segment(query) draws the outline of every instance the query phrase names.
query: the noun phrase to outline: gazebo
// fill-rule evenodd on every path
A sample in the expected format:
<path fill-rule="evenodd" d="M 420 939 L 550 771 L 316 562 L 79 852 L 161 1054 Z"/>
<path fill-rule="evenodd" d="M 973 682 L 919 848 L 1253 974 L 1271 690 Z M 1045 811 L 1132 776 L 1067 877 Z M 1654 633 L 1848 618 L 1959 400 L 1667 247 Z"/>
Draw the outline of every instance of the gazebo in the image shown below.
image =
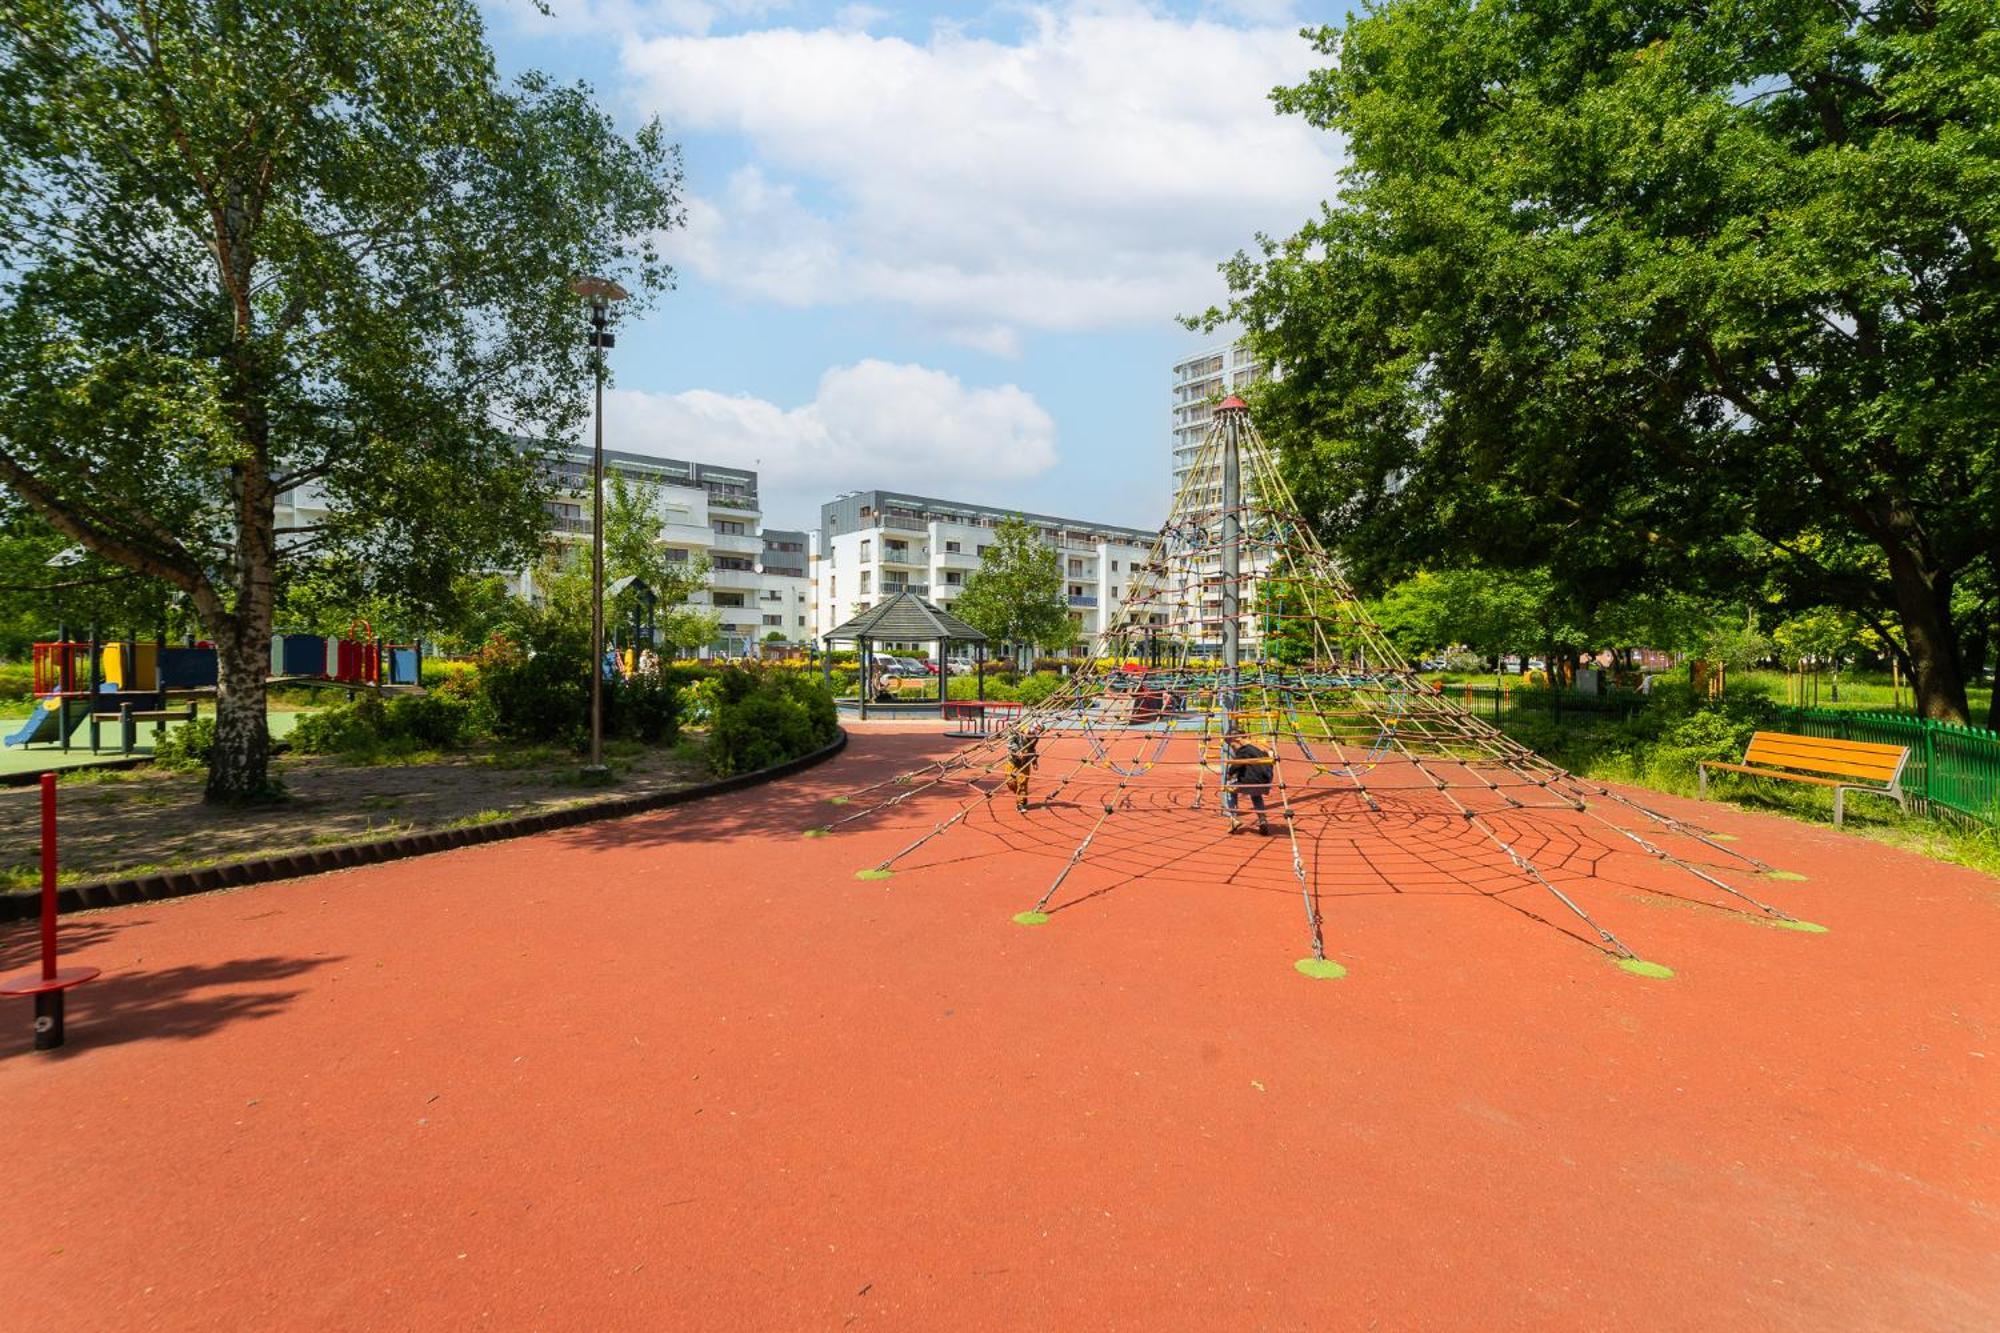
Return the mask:
<path fill-rule="evenodd" d="M 935 643 L 938 668 L 937 703 L 942 714 L 947 697 L 949 673 L 947 648 L 956 642 L 976 645 L 982 676 L 987 635 L 914 593 L 904 591 L 820 636 L 829 653 L 835 642 L 853 642 L 860 651 L 860 717 L 867 717 L 872 676 L 873 646 L 878 643 Z M 824 664 L 824 673 L 831 679 L 830 655 Z"/>

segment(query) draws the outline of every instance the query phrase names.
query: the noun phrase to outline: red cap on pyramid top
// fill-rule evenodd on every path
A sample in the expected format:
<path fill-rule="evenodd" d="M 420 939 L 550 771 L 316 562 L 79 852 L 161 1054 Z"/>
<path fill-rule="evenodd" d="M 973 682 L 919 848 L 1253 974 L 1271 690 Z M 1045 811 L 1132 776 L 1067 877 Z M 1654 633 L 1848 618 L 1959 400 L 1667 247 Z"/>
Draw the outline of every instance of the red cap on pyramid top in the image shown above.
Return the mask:
<path fill-rule="evenodd" d="M 1247 411 L 1248 404 L 1238 396 L 1232 394 L 1221 403 L 1216 410 L 1220 411 L 1241 410 Z"/>

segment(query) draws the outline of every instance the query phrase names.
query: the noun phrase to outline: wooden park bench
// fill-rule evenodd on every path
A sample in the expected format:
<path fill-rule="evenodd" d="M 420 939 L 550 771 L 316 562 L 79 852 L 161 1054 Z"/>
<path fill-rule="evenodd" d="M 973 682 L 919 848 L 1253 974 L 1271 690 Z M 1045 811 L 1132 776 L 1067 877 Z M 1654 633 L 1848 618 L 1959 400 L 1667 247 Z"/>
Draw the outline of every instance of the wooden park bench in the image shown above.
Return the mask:
<path fill-rule="evenodd" d="M 192 723 L 196 718 L 196 705 L 192 700 L 183 708 L 158 707 L 139 708 L 129 701 L 120 701 L 117 711 L 94 711 L 91 715 L 91 747 L 94 754 L 99 748 L 99 725 L 116 722 L 120 729 L 120 753 L 129 756 L 135 752 L 138 722 L 153 722 L 156 740 L 163 733 L 167 722 L 178 721 Z"/>
<path fill-rule="evenodd" d="M 1844 794 L 1853 791 L 1887 796 L 1907 811 L 1907 797 L 1901 786 L 1902 775 L 1911 755 L 1908 747 L 1891 744 L 1852 741 L 1756 731 L 1741 763 L 1702 761 L 1698 766 L 1699 795 L 1706 798 L 1709 768 L 1767 778 L 1831 787 L 1834 793 L 1834 823 L 1837 828 L 1844 822 Z"/>

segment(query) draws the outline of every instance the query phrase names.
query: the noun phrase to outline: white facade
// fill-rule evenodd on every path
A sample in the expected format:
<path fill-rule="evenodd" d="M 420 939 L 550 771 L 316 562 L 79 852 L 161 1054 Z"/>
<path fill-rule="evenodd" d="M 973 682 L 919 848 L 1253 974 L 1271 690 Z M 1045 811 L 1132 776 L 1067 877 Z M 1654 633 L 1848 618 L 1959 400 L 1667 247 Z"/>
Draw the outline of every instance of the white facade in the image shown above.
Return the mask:
<path fill-rule="evenodd" d="M 848 492 L 822 507 L 821 528 L 814 535 L 813 579 L 818 607 L 817 633 L 822 633 L 906 589 L 948 611 L 997 539 L 995 529 L 1006 519 L 1021 518 L 1039 527 L 1044 540 L 1057 549 L 1064 575 L 1064 593 L 1079 634 L 1078 653 L 1094 652 L 1099 638 L 1116 619 L 1154 546 L 1156 533 L 885 491 Z"/>
<path fill-rule="evenodd" d="M 1173 492 L 1178 502 L 1193 510 L 1219 510 L 1221 502 L 1221 469 L 1211 463 L 1199 476 L 1190 477 L 1213 422 L 1216 405 L 1264 378 L 1270 371 L 1241 341 L 1207 350 L 1176 363 L 1172 372 L 1171 461 Z M 1173 608 L 1171 618 L 1179 632 L 1201 642 L 1219 642 L 1222 634 L 1222 601 L 1219 583 L 1219 558 L 1211 556 L 1199 562 L 1201 591 L 1180 594 L 1187 604 Z M 1242 632 L 1246 646 L 1258 640 L 1258 618 L 1246 615 Z M 1262 574 L 1265 561 L 1253 554 L 1243 568 L 1251 579 Z M 1201 606 L 1193 605 L 1198 595 Z"/>
<path fill-rule="evenodd" d="M 670 560 L 709 563 L 707 586 L 689 598 L 687 605 L 714 609 L 720 622 L 718 637 L 704 653 L 748 654 L 775 629 L 790 642 L 803 642 L 812 636 L 812 587 L 807 570 L 806 533 L 771 534 L 784 549 L 770 551 L 774 568 L 766 573 L 767 543 L 757 494 L 757 473 L 747 470 L 609 450 L 605 452 L 607 480 L 613 472 L 645 487 L 660 527 L 657 540 Z M 590 535 L 590 450 L 579 446 L 560 451 L 551 462 L 552 497 L 546 502 L 552 535 L 562 541 L 586 544 Z M 282 494 L 276 503 L 279 527 L 305 526 L 325 517 L 324 498 L 311 486 Z M 537 594 L 532 570 L 507 575 L 512 591 L 528 598 Z"/>

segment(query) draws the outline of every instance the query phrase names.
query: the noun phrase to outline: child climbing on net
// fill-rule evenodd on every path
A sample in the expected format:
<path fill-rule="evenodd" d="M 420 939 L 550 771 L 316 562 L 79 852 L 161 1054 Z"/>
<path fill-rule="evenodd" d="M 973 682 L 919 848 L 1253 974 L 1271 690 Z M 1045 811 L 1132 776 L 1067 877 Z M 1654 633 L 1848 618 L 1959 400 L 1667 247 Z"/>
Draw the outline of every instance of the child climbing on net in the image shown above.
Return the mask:
<path fill-rule="evenodd" d="M 1265 835 L 1272 831 L 1266 812 L 1266 798 L 1274 777 L 1270 754 L 1241 731 L 1231 730 L 1224 740 L 1223 804 L 1231 834 L 1239 832 L 1244 825 L 1238 815 L 1240 799 L 1247 797 L 1256 814 L 1258 832 Z"/>

